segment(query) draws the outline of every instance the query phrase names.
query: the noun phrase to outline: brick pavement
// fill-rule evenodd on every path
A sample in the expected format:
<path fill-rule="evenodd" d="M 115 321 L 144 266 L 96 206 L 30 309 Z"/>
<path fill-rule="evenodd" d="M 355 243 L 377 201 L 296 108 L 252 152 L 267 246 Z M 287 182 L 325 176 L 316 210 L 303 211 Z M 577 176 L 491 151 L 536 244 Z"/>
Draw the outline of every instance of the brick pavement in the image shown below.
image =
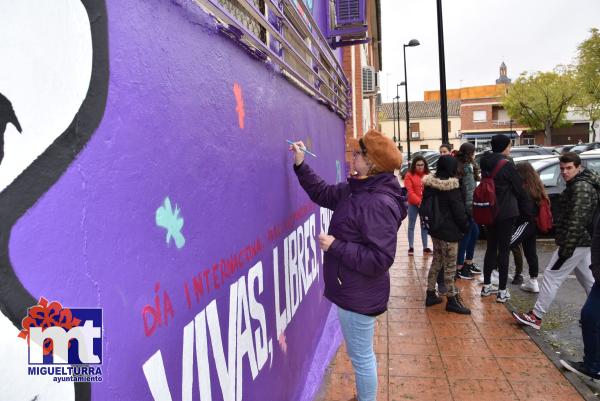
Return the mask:
<path fill-rule="evenodd" d="M 478 280 L 459 280 L 458 284 L 463 300 L 473 312 L 470 316 L 452 314 L 445 311 L 445 303 L 428 308 L 424 307 L 426 279 L 432 257 L 423 257 L 419 234 L 415 233 L 415 257 L 407 257 L 406 220 L 399 233 L 396 261 L 390 270 L 392 286 L 388 312 L 378 317 L 374 343 L 378 361 L 379 389 L 378 401 L 413 400 L 546 400 L 574 401 L 583 399 L 561 372 L 544 354 L 523 330 L 516 325 L 505 306 L 495 302 L 495 297 L 481 298 Z M 318 401 L 349 401 L 355 399 L 354 374 L 343 343 L 329 368 L 318 397 Z"/>

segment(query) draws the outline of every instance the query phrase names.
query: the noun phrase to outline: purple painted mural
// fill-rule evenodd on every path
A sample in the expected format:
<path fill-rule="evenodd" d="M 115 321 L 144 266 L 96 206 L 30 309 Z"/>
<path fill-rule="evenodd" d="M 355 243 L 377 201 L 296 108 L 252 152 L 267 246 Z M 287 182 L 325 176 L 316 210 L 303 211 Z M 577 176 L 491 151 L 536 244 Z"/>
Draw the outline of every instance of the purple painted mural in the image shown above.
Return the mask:
<path fill-rule="evenodd" d="M 303 140 L 318 157 L 308 161 L 331 184 L 341 179 L 339 160 L 344 159 L 344 121 L 217 30 L 212 18 L 192 1 L 140 1 L 58 0 L 45 7 L 36 2 L 0 0 L 0 37 L 9 38 L 0 45 L 0 52 L 13 62 L 0 66 L 0 135 L 4 157 L 0 161 L 0 357 L 5 362 L 0 367 L 0 400 L 233 400 L 311 400 L 340 337 L 330 303 L 322 297 L 322 253 L 315 242 L 319 233 L 327 230 L 331 212 L 312 203 L 298 185 L 286 139 Z M 51 375 L 33 375 L 28 369 L 27 341 L 18 337 L 22 320 L 41 297 L 70 308 L 102 308 L 102 346 L 101 383 L 54 382 Z M 307 1 L 318 22 L 324 21 L 326 0 Z"/>

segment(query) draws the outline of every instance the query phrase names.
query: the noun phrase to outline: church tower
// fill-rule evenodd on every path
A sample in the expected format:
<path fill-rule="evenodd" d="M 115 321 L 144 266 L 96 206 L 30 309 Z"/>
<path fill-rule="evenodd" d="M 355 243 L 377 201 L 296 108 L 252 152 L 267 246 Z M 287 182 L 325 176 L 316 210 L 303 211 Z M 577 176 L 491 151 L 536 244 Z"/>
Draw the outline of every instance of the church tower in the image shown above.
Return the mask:
<path fill-rule="evenodd" d="M 498 79 L 496 80 L 496 84 L 510 84 L 512 80 L 507 77 L 507 69 L 506 65 L 503 61 L 500 66 L 500 75 Z"/>

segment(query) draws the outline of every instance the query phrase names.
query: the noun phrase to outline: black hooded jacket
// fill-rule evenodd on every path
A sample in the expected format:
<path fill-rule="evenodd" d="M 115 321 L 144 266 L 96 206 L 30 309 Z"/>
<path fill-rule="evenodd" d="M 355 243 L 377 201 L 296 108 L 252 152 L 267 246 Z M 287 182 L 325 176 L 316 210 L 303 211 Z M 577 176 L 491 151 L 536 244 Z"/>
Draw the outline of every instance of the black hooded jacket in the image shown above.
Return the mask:
<path fill-rule="evenodd" d="M 433 238 L 449 242 L 457 242 L 461 240 L 464 235 L 469 229 L 469 218 L 466 211 L 464 197 L 461 191 L 458 179 L 454 177 L 456 174 L 457 163 L 455 158 L 451 156 L 441 156 L 438 162 L 436 176 L 429 175 L 425 176 L 422 181 L 424 186 L 423 200 L 429 197 L 437 197 L 440 211 L 444 217 L 443 222 L 439 228 L 434 231 L 429 231 L 429 235 Z"/>
<path fill-rule="evenodd" d="M 520 216 L 526 220 L 530 220 L 535 218 L 531 203 L 523 187 L 523 182 L 514 165 L 509 161 L 499 170 L 494 179 L 498 208 L 499 212 L 497 218 L 498 221 L 513 218 Z M 499 161 L 507 158 L 500 153 L 487 152 L 481 159 L 480 164 L 483 175 L 490 175 Z"/>

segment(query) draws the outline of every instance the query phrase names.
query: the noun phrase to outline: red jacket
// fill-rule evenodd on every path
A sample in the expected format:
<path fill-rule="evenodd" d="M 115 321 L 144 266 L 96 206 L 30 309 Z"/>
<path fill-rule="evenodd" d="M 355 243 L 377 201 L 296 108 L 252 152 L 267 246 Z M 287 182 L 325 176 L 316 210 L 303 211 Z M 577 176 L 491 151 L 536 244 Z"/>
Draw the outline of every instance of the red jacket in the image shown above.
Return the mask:
<path fill-rule="evenodd" d="M 421 204 L 423 196 L 423 188 L 422 177 L 426 174 L 414 174 L 407 172 L 404 179 L 404 185 L 408 192 L 408 203 L 417 207 Z"/>

